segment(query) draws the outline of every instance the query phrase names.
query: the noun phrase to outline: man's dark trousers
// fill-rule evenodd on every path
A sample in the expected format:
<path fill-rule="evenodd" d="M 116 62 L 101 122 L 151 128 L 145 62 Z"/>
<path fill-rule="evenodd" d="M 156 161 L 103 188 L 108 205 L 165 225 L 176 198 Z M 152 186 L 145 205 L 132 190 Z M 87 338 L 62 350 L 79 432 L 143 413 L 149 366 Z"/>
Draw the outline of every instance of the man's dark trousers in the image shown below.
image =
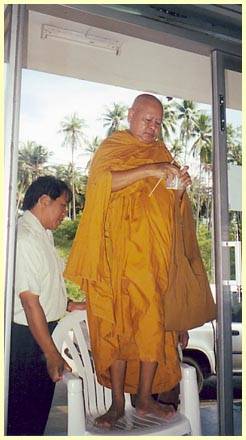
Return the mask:
<path fill-rule="evenodd" d="M 43 435 L 49 414 L 54 392 L 55 385 L 50 378 L 47 371 L 46 361 L 42 352 L 32 335 L 28 326 L 13 323 L 11 335 L 11 351 L 10 360 L 9 383 L 8 422 L 7 435 Z M 48 324 L 50 335 L 56 325 L 56 321 Z"/>

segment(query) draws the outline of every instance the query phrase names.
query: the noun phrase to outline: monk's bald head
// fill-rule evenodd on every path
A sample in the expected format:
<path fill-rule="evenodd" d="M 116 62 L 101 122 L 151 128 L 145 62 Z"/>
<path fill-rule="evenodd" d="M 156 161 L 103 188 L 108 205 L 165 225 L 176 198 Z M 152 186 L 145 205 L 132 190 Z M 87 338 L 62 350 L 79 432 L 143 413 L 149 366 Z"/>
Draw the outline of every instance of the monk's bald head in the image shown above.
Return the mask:
<path fill-rule="evenodd" d="M 128 120 L 130 128 L 131 133 L 141 141 L 148 144 L 153 143 L 159 136 L 160 131 L 162 122 L 163 114 L 163 107 L 161 102 L 155 96 L 148 94 L 142 94 L 137 96 L 128 112 Z"/>
<path fill-rule="evenodd" d="M 162 113 L 163 113 L 163 108 L 162 104 L 160 100 L 154 96 L 150 94 L 141 94 L 136 97 L 133 103 L 131 108 L 134 109 L 138 109 L 141 107 L 155 106 L 159 107 Z"/>

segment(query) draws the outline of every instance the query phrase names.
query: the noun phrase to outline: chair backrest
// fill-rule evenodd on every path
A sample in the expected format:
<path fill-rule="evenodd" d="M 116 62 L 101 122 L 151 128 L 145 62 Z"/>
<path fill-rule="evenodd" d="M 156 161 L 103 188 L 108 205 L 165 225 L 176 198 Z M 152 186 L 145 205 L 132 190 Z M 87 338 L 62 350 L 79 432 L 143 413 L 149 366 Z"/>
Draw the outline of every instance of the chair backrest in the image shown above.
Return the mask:
<path fill-rule="evenodd" d="M 54 331 L 52 336 L 56 346 L 59 351 L 70 366 L 73 372 L 78 374 L 83 379 L 83 393 L 85 410 L 86 414 L 91 415 L 100 414 L 108 409 L 111 403 L 111 391 L 108 389 L 100 385 L 97 381 L 94 363 L 92 358 L 89 339 L 87 316 L 86 311 L 82 311 L 76 310 L 66 315 L 58 324 Z"/>

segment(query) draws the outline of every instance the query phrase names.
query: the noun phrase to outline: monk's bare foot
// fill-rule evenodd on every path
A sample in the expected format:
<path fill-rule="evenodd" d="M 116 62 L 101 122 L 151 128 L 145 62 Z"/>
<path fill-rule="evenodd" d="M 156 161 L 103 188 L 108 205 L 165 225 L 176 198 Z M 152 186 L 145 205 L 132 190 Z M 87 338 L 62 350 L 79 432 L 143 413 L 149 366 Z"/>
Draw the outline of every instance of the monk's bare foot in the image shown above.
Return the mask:
<path fill-rule="evenodd" d="M 111 406 L 107 412 L 103 415 L 97 418 L 96 418 L 94 422 L 95 426 L 102 428 L 109 428 L 113 427 L 118 420 L 124 415 L 124 404 L 123 406 L 121 405 L 117 406 L 115 405 L 111 405 Z"/>
<path fill-rule="evenodd" d="M 150 397 L 145 399 L 136 398 L 135 408 L 138 415 L 143 416 L 148 415 L 146 414 L 152 415 L 168 420 L 172 419 L 176 413 L 175 409 L 174 409 L 173 405 L 163 404 L 159 403 Z"/>

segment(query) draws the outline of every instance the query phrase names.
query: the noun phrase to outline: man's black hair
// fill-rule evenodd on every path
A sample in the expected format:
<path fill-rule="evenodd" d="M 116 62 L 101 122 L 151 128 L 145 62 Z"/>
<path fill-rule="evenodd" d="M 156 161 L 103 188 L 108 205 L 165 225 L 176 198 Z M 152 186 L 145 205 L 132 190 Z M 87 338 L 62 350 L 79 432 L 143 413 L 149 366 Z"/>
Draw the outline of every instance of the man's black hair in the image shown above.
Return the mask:
<path fill-rule="evenodd" d="M 32 209 L 37 203 L 39 199 L 42 195 L 48 195 L 51 199 L 55 200 L 60 196 L 65 193 L 67 196 L 68 203 L 72 197 L 72 193 L 70 189 L 66 183 L 58 179 L 53 176 L 41 176 L 30 185 L 26 192 L 23 203 L 22 207 L 23 211 Z"/>

